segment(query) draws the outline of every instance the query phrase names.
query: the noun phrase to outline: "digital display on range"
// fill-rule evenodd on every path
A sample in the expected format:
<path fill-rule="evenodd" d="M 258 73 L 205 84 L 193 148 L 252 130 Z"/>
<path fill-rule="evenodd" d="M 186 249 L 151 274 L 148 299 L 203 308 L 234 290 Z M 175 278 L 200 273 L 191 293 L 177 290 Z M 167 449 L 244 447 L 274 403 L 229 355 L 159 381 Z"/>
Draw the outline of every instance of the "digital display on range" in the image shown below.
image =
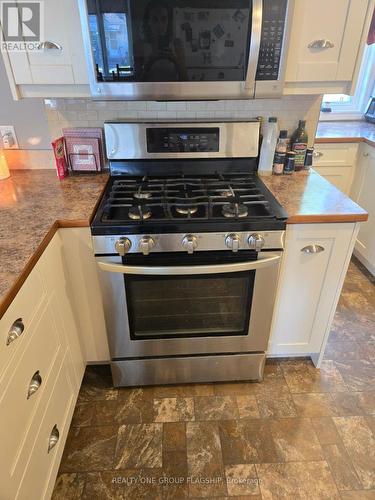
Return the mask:
<path fill-rule="evenodd" d="M 219 127 L 211 128 L 146 128 L 147 148 L 148 153 L 156 153 L 181 152 L 185 153 L 196 152 L 219 152 Z"/>

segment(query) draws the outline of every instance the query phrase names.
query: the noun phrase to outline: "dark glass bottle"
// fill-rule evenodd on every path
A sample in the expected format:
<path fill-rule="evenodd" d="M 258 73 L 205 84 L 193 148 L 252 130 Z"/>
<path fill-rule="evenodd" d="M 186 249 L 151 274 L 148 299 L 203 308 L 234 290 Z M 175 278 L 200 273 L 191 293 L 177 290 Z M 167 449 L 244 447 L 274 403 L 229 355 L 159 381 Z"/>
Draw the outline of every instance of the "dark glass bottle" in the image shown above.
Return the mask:
<path fill-rule="evenodd" d="M 295 171 L 303 170 L 304 166 L 308 140 L 308 136 L 306 130 L 305 131 L 306 121 L 304 120 L 299 120 L 299 126 L 293 134 L 291 138 L 291 150 L 296 153 L 295 160 Z"/>

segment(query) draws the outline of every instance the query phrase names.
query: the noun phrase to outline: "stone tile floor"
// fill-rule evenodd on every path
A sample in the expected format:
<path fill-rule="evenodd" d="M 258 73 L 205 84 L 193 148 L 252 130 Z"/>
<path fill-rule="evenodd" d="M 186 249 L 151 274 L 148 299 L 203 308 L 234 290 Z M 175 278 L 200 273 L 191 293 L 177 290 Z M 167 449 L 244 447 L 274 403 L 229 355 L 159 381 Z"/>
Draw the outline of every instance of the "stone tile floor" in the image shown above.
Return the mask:
<path fill-rule="evenodd" d="M 94 499 L 102 500 L 130 498 L 135 499 L 225 498 L 250 499 L 318 499 L 367 500 L 375 498 L 375 279 L 368 274 L 356 260 L 350 266 L 330 336 L 325 359 L 319 371 L 307 359 L 268 361 L 263 383 L 229 383 L 113 389 L 108 366 L 87 368 L 65 449 L 53 496 L 53 500 Z"/>

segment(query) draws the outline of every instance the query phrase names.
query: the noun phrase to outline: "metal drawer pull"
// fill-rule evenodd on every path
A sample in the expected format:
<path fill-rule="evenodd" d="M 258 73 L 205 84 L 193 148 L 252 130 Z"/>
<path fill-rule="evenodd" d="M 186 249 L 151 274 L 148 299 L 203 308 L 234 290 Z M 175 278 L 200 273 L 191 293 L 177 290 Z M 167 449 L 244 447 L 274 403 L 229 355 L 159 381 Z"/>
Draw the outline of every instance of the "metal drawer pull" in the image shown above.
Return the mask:
<path fill-rule="evenodd" d="M 48 443 L 48 453 L 55 447 L 59 440 L 60 434 L 56 424 L 54 426 L 51 432 Z"/>
<path fill-rule="evenodd" d="M 40 387 L 42 383 L 42 378 L 40 375 L 39 371 L 36 371 L 31 379 L 29 386 L 28 392 L 27 399 L 30 399 L 31 396 L 37 392 Z"/>
<path fill-rule="evenodd" d="M 318 39 L 320 40 L 315 40 L 308 45 L 308 48 L 319 49 L 330 49 L 335 47 L 334 43 L 329 40 L 325 39 Z"/>
<path fill-rule="evenodd" d="M 38 44 L 38 50 L 57 50 L 62 51 L 62 46 L 58 43 L 51 41 L 45 41 Z"/>
<path fill-rule="evenodd" d="M 9 345 L 19 337 L 21 336 L 25 328 L 23 323 L 22 318 L 18 318 L 12 325 L 8 333 L 8 334 L 6 342 L 7 347 Z"/>
<path fill-rule="evenodd" d="M 323 156 L 324 155 L 323 153 L 319 151 L 315 151 L 313 154 L 314 159 L 315 158 L 319 158 Z"/>
<path fill-rule="evenodd" d="M 322 252 L 325 251 L 325 248 L 319 245 L 310 245 L 301 249 L 301 252 L 308 254 L 317 254 Z"/>

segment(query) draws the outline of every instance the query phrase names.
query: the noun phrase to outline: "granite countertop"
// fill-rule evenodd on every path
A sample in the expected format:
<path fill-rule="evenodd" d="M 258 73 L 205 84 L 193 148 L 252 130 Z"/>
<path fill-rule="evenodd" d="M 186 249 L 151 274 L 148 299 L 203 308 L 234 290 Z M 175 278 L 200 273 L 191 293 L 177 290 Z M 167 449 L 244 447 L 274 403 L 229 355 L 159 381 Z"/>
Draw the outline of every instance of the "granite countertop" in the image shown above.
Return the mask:
<path fill-rule="evenodd" d="M 59 181 L 54 170 L 12 170 L 10 179 L 0 180 L 0 318 L 6 310 L 39 257 L 59 227 L 82 227 L 89 226 L 91 217 L 96 207 L 108 178 L 107 174 L 91 174 L 75 176 Z"/>
<path fill-rule="evenodd" d="M 365 142 L 375 147 L 375 124 L 364 121 L 334 121 L 330 122 L 319 122 L 315 142 L 318 143 L 349 143 Z"/>
<path fill-rule="evenodd" d="M 310 172 L 296 172 L 291 175 L 273 176 L 265 176 L 261 178 L 265 184 L 284 208 L 288 214 L 288 224 L 346 222 L 366 221 L 369 218 L 367 212 L 360 207 L 347 196 L 312 169 Z"/>

